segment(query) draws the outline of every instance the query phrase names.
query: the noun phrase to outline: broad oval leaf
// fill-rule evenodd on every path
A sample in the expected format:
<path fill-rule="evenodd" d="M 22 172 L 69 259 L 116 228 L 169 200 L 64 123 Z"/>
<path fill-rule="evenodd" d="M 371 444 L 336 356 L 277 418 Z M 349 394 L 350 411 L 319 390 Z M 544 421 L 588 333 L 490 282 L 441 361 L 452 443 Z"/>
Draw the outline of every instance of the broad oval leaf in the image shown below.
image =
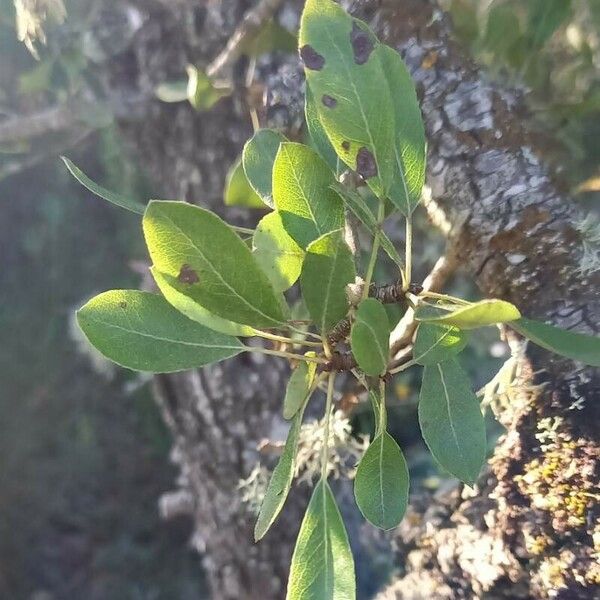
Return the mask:
<path fill-rule="evenodd" d="M 381 303 L 372 298 L 366 298 L 358 306 L 351 332 L 351 348 L 359 367 L 368 375 L 375 376 L 384 374 L 387 369 L 389 354 L 389 345 L 390 325 L 386 310 Z"/>
<path fill-rule="evenodd" d="M 286 600 L 356 600 L 356 589 L 354 563 L 343 521 L 328 483 L 322 480 L 315 487 L 300 529 L 293 554 L 287 590 Z"/>
<path fill-rule="evenodd" d="M 101 294 L 92 299 L 77 312 L 78 323 L 91 344 L 110 360 L 122 366 L 133 370 L 160 373 L 173 372 L 202 366 L 234 356 L 243 351 L 244 347 L 236 338 L 219 333 L 192 321 L 177 311 L 161 296 L 134 290 L 113 290 Z"/>
<path fill-rule="evenodd" d="M 420 426 L 425 441 L 435 459 L 446 470 L 467 484 L 473 485 L 485 460 L 486 443 L 485 426 L 478 399 L 471 389 L 469 379 L 454 357 L 448 361 L 424 367 L 418 412 Z"/>
<path fill-rule="evenodd" d="M 330 0 L 307 0 L 302 16 L 299 37 L 300 55 L 304 63 L 306 78 L 315 99 L 320 120 L 338 156 L 349 166 L 360 174 L 379 197 L 386 197 L 395 170 L 393 111 L 393 104 L 383 68 L 375 50 L 379 42 L 364 23 L 352 18 L 338 5 Z"/>
<path fill-rule="evenodd" d="M 258 263 L 269 278 L 275 291 L 284 291 L 291 287 L 299 277 L 304 259 L 304 251 L 286 231 L 283 225 L 281 215 L 278 211 L 274 211 L 261 219 L 256 228 L 253 238 L 253 253 Z"/>
<path fill-rule="evenodd" d="M 185 284 L 180 283 L 177 279 L 160 272 L 155 267 L 151 267 L 150 271 L 160 291 L 167 301 L 176 309 L 190 319 L 199 323 L 204 326 L 227 335 L 239 337 L 248 337 L 257 335 L 257 331 L 251 327 L 229 321 L 211 313 L 184 293 L 181 289 L 185 289 Z"/>
<path fill-rule="evenodd" d="M 286 141 L 285 137 L 277 131 L 272 129 L 259 129 L 244 146 L 242 157 L 242 164 L 249 183 L 255 191 L 270 208 L 274 208 L 272 186 L 272 178 L 273 164 L 279 148 L 280 144 Z"/>
<path fill-rule="evenodd" d="M 439 324 L 453 325 L 461 329 L 470 329 L 518 320 L 521 316 L 519 310 L 511 303 L 496 299 L 488 299 L 456 308 L 455 310 L 449 311 L 434 306 L 424 305 L 418 306 L 415 312 L 415 318 L 420 321 L 431 322 Z"/>
<path fill-rule="evenodd" d="M 205 209 L 181 202 L 152 201 L 147 208 L 143 221 L 143 229 L 150 255 L 156 268 L 164 274 L 177 279 L 182 285 L 179 290 L 212 313 L 225 319 L 258 328 L 273 327 L 286 320 L 282 298 L 273 289 L 267 277 L 257 263 L 249 248 L 230 227 L 215 214 Z"/>
<path fill-rule="evenodd" d="M 338 173 L 339 160 L 334 148 L 329 140 L 320 120 L 315 100 L 309 85 L 306 85 L 305 100 L 305 118 L 311 145 L 320 155 L 334 173 Z"/>
<path fill-rule="evenodd" d="M 267 532 L 279 514 L 284 504 L 291 486 L 293 479 L 299 434 L 302 422 L 303 410 L 296 415 L 290 428 L 283 452 L 272 474 L 263 499 L 254 531 L 255 541 L 260 540 Z"/>
<path fill-rule="evenodd" d="M 402 452 L 396 442 L 385 430 L 375 438 L 363 456 L 357 468 L 354 485 L 354 493 L 357 504 L 362 514 L 371 524 L 382 529 L 387 530 L 397 526 L 403 518 L 408 501 L 409 481 L 408 467 Z"/>
<path fill-rule="evenodd" d="M 315 377 L 317 364 L 312 362 L 301 361 L 292 373 L 288 382 L 284 399 L 283 414 L 284 418 L 288 420 L 293 418 L 296 414 L 304 405 L 310 392 Z M 315 353 L 309 353 L 314 355 Z"/>
<path fill-rule="evenodd" d="M 97 184 L 88 177 L 70 160 L 63 156 L 62 159 L 69 171 L 78 182 L 94 194 L 115 205 L 138 214 L 143 214 L 146 207 L 141 203 L 116 193 L 110 191 Z"/>
<path fill-rule="evenodd" d="M 227 174 L 224 195 L 224 203 L 228 206 L 243 206 L 243 207 L 264 209 L 265 205 L 261 198 L 250 185 L 248 181 L 242 165 L 241 159 L 238 159 Z"/>
<path fill-rule="evenodd" d="M 289 235 L 303 248 L 322 235 L 340 228 L 344 226 L 344 214 L 343 201 L 330 186 L 335 180 L 330 169 L 314 150 L 302 144 L 287 142 L 281 144 L 273 165 L 273 197 L 275 206 L 280 214 L 284 226 Z"/>
<path fill-rule="evenodd" d="M 551 325 L 533 320 L 523 318 L 510 323 L 511 327 L 537 345 L 558 354 L 591 366 L 600 367 L 600 337 L 591 336 L 571 331 L 561 329 Z"/>
<path fill-rule="evenodd" d="M 419 364 L 426 366 L 442 362 L 451 358 L 463 350 L 468 340 L 468 334 L 454 326 L 441 324 L 427 323 L 421 323 L 418 327 L 415 341 L 413 349 L 413 360 Z"/>
<path fill-rule="evenodd" d="M 309 314 L 321 332 L 325 333 L 346 315 L 349 305 L 345 289 L 348 284 L 354 282 L 356 275 L 354 261 L 350 250 L 344 240 L 342 231 L 338 230 L 325 235 L 311 243 L 308 247 L 300 278 L 302 292 Z"/>
<path fill-rule="evenodd" d="M 396 166 L 388 195 L 393 204 L 406 216 L 410 215 L 419 203 L 425 179 L 426 153 L 426 145 L 423 121 L 414 85 L 409 73 L 400 56 L 394 49 L 381 44 L 377 49 L 389 86 L 394 110 L 395 132 L 394 148 L 396 160 Z"/>

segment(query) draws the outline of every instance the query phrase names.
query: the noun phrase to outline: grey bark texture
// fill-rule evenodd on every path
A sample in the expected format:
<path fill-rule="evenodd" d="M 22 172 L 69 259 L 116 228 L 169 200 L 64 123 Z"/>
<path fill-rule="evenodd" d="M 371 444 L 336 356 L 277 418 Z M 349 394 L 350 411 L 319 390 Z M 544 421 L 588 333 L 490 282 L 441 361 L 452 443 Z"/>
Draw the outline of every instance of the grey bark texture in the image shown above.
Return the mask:
<path fill-rule="evenodd" d="M 600 536 L 592 502 L 597 490 L 599 372 L 529 347 L 517 362 L 518 376 L 506 402 L 497 404 L 497 416 L 507 428 L 474 492 L 454 488 L 431 498 L 415 498 L 411 512 L 397 534 L 399 578 L 380 594 L 381 600 L 431 598 L 592 598 L 600 580 L 592 536 Z M 352 2 L 354 13 L 371 22 L 384 41 L 400 50 L 418 84 L 429 144 L 428 184 L 432 194 L 427 206 L 433 222 L 454 233 L 454 251 L 465 270 L 473 276 L 484 294 L 513 301 L 526 315 L 549 320 L 562 327 L 597 333 L 600 327 L 600 271 L 582 272 L 583 243 L 577 225 L 583 215 L 562 191 L 543 161 L 543 142 L 526 131 L 520 95 L 489 82 L 452 41 L 449 20 L 431 0 L 375 1 Z M 204 552 L 204 564 L 215 599 L 280 599 L 304 501 L 301 494 L 293 493 L 276 529 L 259 546 L 252 543 L 253 517 L 240 501 L 236 488 L 239 478 L 247 475 L 257 460 L 256 444 L 276 431 L 285 370 L 274 361 L 240 358 L 199 372 L 156 378 L 157 397 L 174 438 L 173 457 L 182 469 L 177 492 L 162 503 L 166 511 L 186 510 L 194 514 L 194 543 Z M 162 196 L 201 203 L 222 212 L 221 195 L 225 174 L 251 132 L 242 91 L 205 114 L 194 113 L 190 107 L 148 100 L 120 118 L 121 130 Z M 155 84 L 179 77 L 188 61 L 205 68 L 224 45 L 250 4 L 241 0 L 217 2 L 143 2 L 120 4 L 136 27 L 127 46 L 106 59 L 106 85 L 126 96 L 150 98 Z M 261 117 L 294 130 L 300 120 L 303 84 L 296 59 L 275 59 L 259 64 L 259 79 L 266 85 L 267 107 Z M 248 216 L 231 210 L 227 218 L 242 225 Z M 293 16 L 300 4 L 284 3 L 283 9 Z M 509 334 L 513 347 L 520 348 L 519 339 Z"/>

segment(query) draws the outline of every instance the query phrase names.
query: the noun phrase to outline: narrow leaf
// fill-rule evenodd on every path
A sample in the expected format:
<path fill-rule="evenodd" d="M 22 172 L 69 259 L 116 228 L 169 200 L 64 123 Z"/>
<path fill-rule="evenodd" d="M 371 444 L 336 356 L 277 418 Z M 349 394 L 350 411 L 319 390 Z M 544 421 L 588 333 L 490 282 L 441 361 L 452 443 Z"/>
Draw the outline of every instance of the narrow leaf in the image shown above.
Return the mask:
<path fill-rule="evenodd" d="M 179 284 L 177 289 L 212 313 L 225 319 L 258 328 L 273 327 L 286 320 L 282 297 L 276 293 L 248 247 L 230 227 L 216 215 L 205 209 L 181 202 L 152 201 L 147 208 L 143 221 L 143 229 L 150 255 L 157 269 L 166 275 L 177 279 Z"/>
<path fill-rule="evenodd" d="M 373 441 L 363 456 L 358 466 L 354 484 L 354 493 L 357 504 L 364 517 L 373 525 L 385 530 L 393 528 L 399 524 L 405 512 L 408 500 L 409 476 L 407 465 L 401 450 L 393 438 L 386 432 L 382 432 Z"/>
<path fill-rule="evenodd" d="M 242 159 L 243 167 L 250 185 L 262 199 L 265 204 L 274 209 L 272 186 L 272 174 L 274 161 L 281 143 L 287 140 L 281 133 L 271 129 L 260 129 L 254 135 L 245 145 L 243 150 Z"/>
<path fill-rule="evenodd" d="M 424 126 L 414 84 L 399 54 L 394 49 L 381 44 L 377 50 L 386 76 L 394 108 L 395 136 L 394 148 L 396 160 L 396 168 L 388 194 L 389 198 L 404 215 L 410 215 L 419 203 L 425 179 L 426 149 Z"/>
<path fill-rule="evenodd" d="M 354 282 L 355 278 L 355 266 L 351 252 L 344 240 L 342 231 L 338 230 L 323 236 L 309 245 L 300 277 L 302 292 L 307 308 L 312 319 L 317 325 L 321 332 L 326 332 L 341 319 L 346 315 L 349 305 L 345 289 L 347 284 Z"/>
<path fill-rule="evenodd" d="M 269 278 L 275 291 L 284 291 L 291 287 L 299 277 L 305 253 L 302 249 L 286 231 L 283 225 L 281 215 L 277 210 L 266 215 L 257 225 L 253 238 L 253 253 L 258 263 Z"/>
<path fill-rule="evenodd" d="M 168 302 L 160 296 L 144 292 L 131 290 L 112 290 L 96 296 L 80 309 L 77 314 L 78 323 L 91 344 L 107 358 L 120 365 L 134 370 L 161 373 L 178 371 L 201 366 L 231 357 L 243 351 L 244 347 L 236 338 L 216 332 L 190 320 L 170 306 Z"/>
<path fill-rule="evenodd" d="M 321 480 L 315 487 L 299 532 L 292 559 L 287 591 L 286 600 L 356 600 L 356 589 L 354 563 L 347 536 L 341 516 L 330 488 L 326 481 Z"/>
<path fill-rule="evenodd" d="M 487 299 L 469 305 L 461 306 L 455 310 L 449 311 L 434 306 L 420 305 L 415 312 L 415 318 L 420 321 L 431 322 L 439 324 L 453 325 L 461 329 L 470 329 L 518 320 L 521 316 L 519 310 L 511 303 L 496 299 Z"/>
<path fill-rule="evenodd" d="M 469 379 L 454 357 L 442 363 L 426 366 L 424 370 L 418 410 L 420 427 L 425 441 L 434 457 L 442 467 L 469 485 L 473 485 L 485 460 L 486 441 L 484 421 L 477 398 L 471 389 Z"/>
<path fill-rule="evenodd" d="M 591 336 L 561 329 L 548 324 L 524 318 L 509 323 L 511 327 L 536 344 L 546 349 L 561 355 L 588 365 L 600 367 L 600 337 Z"/>
<path fill-rule="evenodd" d="M 422 365 L 431 365 L 448 360 L 463 350 L 468 340 L 468 334 L 454 326 L 448 325 L 440 325 L 432 323 L 421 323 L 418 328 L 413 350 L 413 360 Z"/>
<path fill-rule="evenodd" d="M 284 400 L 283 415 L 286 420 L 292 419 L 304 404 L 308 397 L 316 374 L 316 363 L 308 363 L 302 360 L 297 367 L 292 373 L 289 379 Z M 314 352 L 308 353 L 314 356 Z"/>
<path fill-rule="evenodd" d="M 263 500 L 260 509 L 254 532 L 256 542 L 260 540 L 268 531 L 283 507 L 292 483 L 294 473 L 299 434 L 301 427 L 303 412 L 302 410 L 296 416 L 290 428 L 283 452 L 272 474 Z"/>
<path fill-rule="evenodd" d="M 322 235 L 343 227 L 344 223 L 344 212 L 342 199 L 330 187 L 335 180 L 333 174 L 324 161 L 310 148 L 301 144 L 287 142 L 281 144 L 273 165 L 273 197 L 275 206 L 281 215 L 282 222 L 289 235 L 303 248 Z"/>
<path fill-rule="evenodd" d="M 250 185 L 248 181 L 242 165 L 241 159 L 238 159 L 227 174 L 224 195 L 224 203 L 228 206 L 243 206 L 243 207 L 264 209 L 265 205 L 261 198 Z"/>
<path fill-rule="evenodd" d="M 143 214 L 146 207 L 142 204 L 136 201 L 110 191 L 100 186 L 94 182 L 88 177 L 70 160 L 63 156 L 62 159 L 70 172 L 80 184 L 96 195 L 117 206 L 138 214 Z"/>
<path fill-rule="evenodd" d="M 388 366 L 390 325 L 386 310 L 381 303 L 372 298 L 367 298 L 359 304 L 351 332 L 351 348 L 358 365 L 367 375 L 375 376 L 384 374 Z"/>
<path fill-rule="evenodd" d="M 197 322 L 206 327 L 224 334 L 239 337 L 248 337 L 257 335 L 256 330 L 251 327 L 226 320 L 214 314 L 207 310 L 184 293 L 180 289 L 184 288 L 185 284 L 181 284 L 177 279 L 161 272 L 152 266 L 150 270 L 155 281 L 159 289 L 167 301 L 176 309 L 190 319 Z"/>
<path fill-rule="evenodd" d="M 304 63 L 306 78 L 315 99 L 320 120 L 338 156 L 351 168 L 360 174 L 379 197 L 385 197 L 389 188 L 395 170 L 393 112 L 392 99 L 381 62 L 374 51 L 379 42 L 364 23 L 352 18 L 338 5 L 330 0 L 307 0 L 302 16 L 299 38 L 300 55 Z"/>

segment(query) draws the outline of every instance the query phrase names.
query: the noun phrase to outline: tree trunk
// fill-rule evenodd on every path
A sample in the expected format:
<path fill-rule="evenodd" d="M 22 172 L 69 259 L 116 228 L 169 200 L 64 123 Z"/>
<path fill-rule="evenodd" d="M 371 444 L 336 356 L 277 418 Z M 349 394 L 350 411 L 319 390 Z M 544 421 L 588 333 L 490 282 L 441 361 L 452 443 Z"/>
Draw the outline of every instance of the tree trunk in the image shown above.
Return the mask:
<path fill-rule="evenodd" d="M 525 130 L 519 95 L 490 84 L 452 42 L 448 20 L 432 0 L 374 1 L 354 2 L 355 13 L 370 21 L 386 42 L 400 50 L 418 83 L 429 142 L 429 210 L 433 220 L 454 231 L 455 253 L 485 294 L 510 300 L 528 315 L 585 332 L 598 332 L 600 321 L 599 272 L 581 272 L 582 244 L 576 225 L 581 216 L 576 206 L 561 193 L 543 164 L 537 141 Z M 458 490 L 413 508 L 415 519 L 400 528 L 398 560 L 404 573 L 380 598 L 591 598 L 600 576 L 593 560 L 593 496 L 599 482 L 594 468 L 598 453 L 597 421 L 600 392 L 599 372 L 530 347 L 519 361 L 519 377 L 512 390 L 510 402 L 500 406 L 498 416 L 507 429 L 473 495 Z M 180 491 L 163 502 L 167 510 L 189 510 L 195 517 L 194 543 L 203 551 L 205 568 L 216 599 L 282 599 L 292 544 L 300 523 L 303 499 L 293 492 L 277 527 L 260 545 L 252 542 L 253 517 L 239 499 L 237 481 L 249 473 L 257 459 L 256 445 L 277 430 L 284 369 L 272 361 L 243 357 L 197 372 L 156 378 L 156 387 L 162 410 L 174 436 L 174 458 L 181 468 Z M 151 99 L 119 122 L 133 150 L 164 196 L 206 204 L 219 211 L 225 173 L 252 130 L 242 98 L 239 94 L 200 115 L 185 104 L 169 105 Z M 158 82 L 180 77 L 188 61 L 205 67 L 222 47 L 247 8 L 248 2 L 141 2 L 127 6 L 139 13 L 141 25 L 128 48 L 108 61 L 108 86 L 147 97 Z M 295 127 L 301 114 L 302 82 L 295 59 L 287 63 L 280 60 L 263 63 L 259 76 L 275 93 L 277 105 L 266 116 Z M 230 210 L 228 218 L 241 224 L 248 216 Z"/>

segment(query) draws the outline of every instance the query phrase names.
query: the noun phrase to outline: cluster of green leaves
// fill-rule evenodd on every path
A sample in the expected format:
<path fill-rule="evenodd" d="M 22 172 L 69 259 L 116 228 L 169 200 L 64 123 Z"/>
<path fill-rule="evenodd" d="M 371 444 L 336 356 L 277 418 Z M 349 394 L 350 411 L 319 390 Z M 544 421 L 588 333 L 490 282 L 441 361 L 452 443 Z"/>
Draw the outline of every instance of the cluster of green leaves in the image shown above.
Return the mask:
<path fill-rule="evenodd" d="M 394 528 L 404 516 L 409 494 L 409 473 L 402 451 L 387 429 L 385 386 L 390 375 L 415 365 L 424 367 L 418 414 L 423 437 L 440 467 L 472 486 L 485 460 L 486 438 L 482 410 L 457 357 L 468 341 L 469 330 L 506 322 L 541 346 L 591 364 L 600 365 L 600 340 L 522 318 L 516 306 L 498 299 L 471 302 L 441 294 L 410 292 L 410 235 L 405 249 L 406 265 L 381 228 L 386 217 L 399 210 L 410 229 L 411 215 L 419 201 L 425 170 L 425 135 L 414 87 L 398 53 L 381 44 L 365 24 L 349 16 L 331 0 L 308 0 L 302 16 L 299 43 L 307 79 L 306 114 L 311 146 L 292 142 L 276 131 L 260 129 L 246 145 L 236 176 L 268 210 L 254 231 L 231 226 L 210 211 L 181 202 L 152 201 L 145 207 L 98 187 L 67 160 L 71 172 L 88 188 L 119 206 L 143 214 L 143 231 L 153 265 L 151 271 L 162 295 L 131 290 L 109 291 L 89 301 L 78 313 L 79 324 L 91 343 L 111 360 L 129 368 L 153 372 L 169 372 L 201 366 L 246 352 L 264 352 L 297 361 L 283 401 L 283 417 L 292 421 L 285 447 L 271 478 L 255 527 L 255 539 L 262 539 L 277 518 L 292 484 L 301 423 L 305 408 L 314 391 L 327 379 L 321 474 L 303 520 L 293 556 L 287 596 L 289 600 L 355 598 L 354 567 L 345 529 L 328 482 L 329 430 L 336 370 L 348 370 L 364 385 L 372 404 L 376 422 L 373 440 L 356 469 L 355 501 L 368 522 L 382 529 Z M 383 304 L 368 294 L 380 246 L 397 263 L 403 287 L 402 302 L 411 306 L 419 323 L 409 363 L 396 364 L 390 354 L 391 325 Z M 374 241 L 359 300 L 346 292 L 356 279 L 355 259 L 344 236 L 346 210 L 354 213 Z M 360 174 L 379 204 L 375 213 L 360 192 L 340 185 L 339 175 L 348 168 Z M 298 328 L 283 293 L 298 282 L 310 319 Z M 244 344 L 239 338 L 256 336 L 287 344 L 288 351 Z M 347 337 L 334 343 L 328 335 L 346 318 L 351 325 Z M 349 348 L 352 361 L 344 363 L 336 352 Z"/>

